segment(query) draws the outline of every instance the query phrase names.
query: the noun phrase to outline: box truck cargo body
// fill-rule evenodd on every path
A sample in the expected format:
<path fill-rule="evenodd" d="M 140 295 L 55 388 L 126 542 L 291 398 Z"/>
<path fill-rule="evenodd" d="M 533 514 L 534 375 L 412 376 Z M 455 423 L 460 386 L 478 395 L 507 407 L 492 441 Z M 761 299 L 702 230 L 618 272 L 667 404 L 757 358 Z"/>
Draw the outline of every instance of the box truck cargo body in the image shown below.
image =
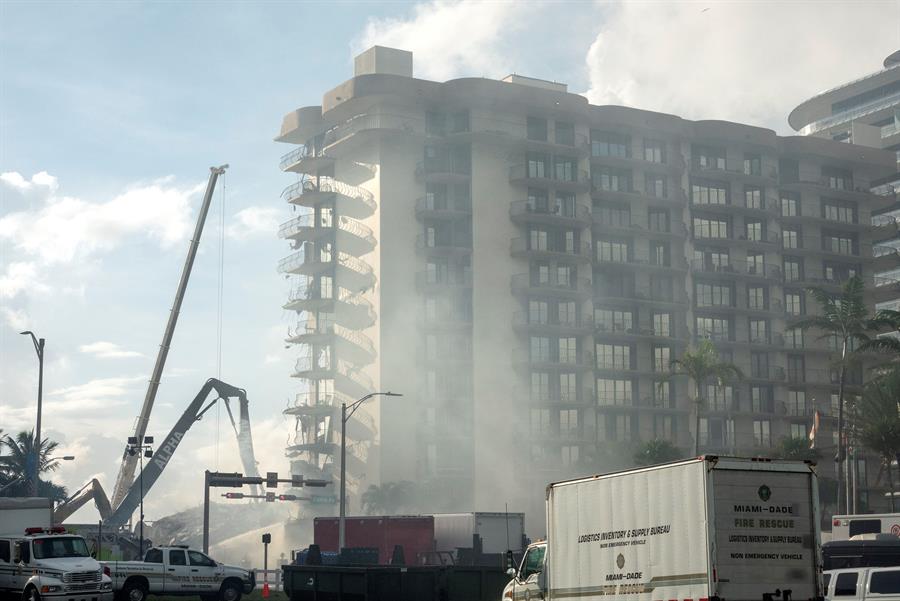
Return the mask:
<path fill-rule="evenodd" d="M 468 512 L 470 513 L 459 513 L 434 514 L 435 550 L 440 551 L 454 551 L 458 548 L 467 548 L 473 546 L 473 536 L 477 534 L 481 538 L 482 552 L 488 554 L 499 554 L 511 550 L 517 554 L 521 552 L 524 535 L 524 513 Z"/>
<path fill-rule="evenodd" d="M 836 515 L 832 518 L 831 541 L 837 541 L 847 540 L 869 534 L 892 534 L 900 537 L 900 513 L 880 514 Z"/>
<path fill-rule="evenodd" d="M 53 512 L 52 503 L 49 498 L 31 497 L 23 497 L 19 498 L 0 498 L 0 534 L 22 534 L 25 528 L 50 528 L 52 524 L 52 516 Z"/>
<path fill-rule="evenodd" d="M 819 543 L 817 486 L 813 466 L 803 462 L 754 460 L 708 456 L 684 461 L 552 484 L 547 488 L 547 542 L 530 546 L 519 569 L 503 594 L 512 599 L 602 599 L 624 595 L 635 601 L 707 600 L 717 598 L 729 601 L 813 600 L 822 598 Z"/>

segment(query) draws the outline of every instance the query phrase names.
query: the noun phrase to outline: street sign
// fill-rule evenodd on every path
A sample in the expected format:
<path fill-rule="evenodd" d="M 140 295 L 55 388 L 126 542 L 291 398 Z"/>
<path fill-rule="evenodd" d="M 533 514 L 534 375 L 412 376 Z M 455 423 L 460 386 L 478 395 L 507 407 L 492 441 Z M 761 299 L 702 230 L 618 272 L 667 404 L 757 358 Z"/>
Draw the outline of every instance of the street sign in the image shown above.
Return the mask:
<path fill-rule="evenodd" d="M 338 501 L 337 497 L 333 495 L 312 495 L 310 499 L 310 503 L 315 504 L 336 504 Z"/>
<path fill-rule="evenodd" d="M 267 472 L 266 477 L 266 488 L 278 488 L 278 476 L 277 472 Z"/>

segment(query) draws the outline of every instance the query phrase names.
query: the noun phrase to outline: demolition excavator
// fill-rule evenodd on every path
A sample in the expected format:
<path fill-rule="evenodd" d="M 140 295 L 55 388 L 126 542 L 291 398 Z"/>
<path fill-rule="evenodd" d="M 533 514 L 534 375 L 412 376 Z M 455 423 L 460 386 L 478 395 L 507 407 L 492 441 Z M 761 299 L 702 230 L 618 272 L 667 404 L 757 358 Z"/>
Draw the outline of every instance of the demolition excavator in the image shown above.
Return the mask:
<path fill-rule="evenodd" d="M 146 494 L 161 474 L 190 427 L 221 399 L 225 405 L 238 441 L 239 452 L 245 475 L 259 476 L 254 454 L 249 417 L 248 400 L 244 390 L 216 379 L 209 379 L 204 385 L 159 447 L 156 453 L 143 469 L 143 484 L 139 486 L 135 481 L 135 468 L 139 457 L 126 447 L 112 498 L 108 497 L 100 483 L 94 478 L 55 509 L 55 522 L 61 523 L 89 501 L 94 500 L 105 529 L 114 530 L 126 524 Z M 136 421 L 133 441 L 143 441 L 157 393 L 189 280 L 218 177 L 223 174 L 228 165 L 210 168 L 209 179 L 174 300 L 140 414 Z M 230 399 L 237 399 L 239 403 L 239 417 L 236 421 L 230 405 Z M 208 401 L 212 391 L 217 395 Z"/>

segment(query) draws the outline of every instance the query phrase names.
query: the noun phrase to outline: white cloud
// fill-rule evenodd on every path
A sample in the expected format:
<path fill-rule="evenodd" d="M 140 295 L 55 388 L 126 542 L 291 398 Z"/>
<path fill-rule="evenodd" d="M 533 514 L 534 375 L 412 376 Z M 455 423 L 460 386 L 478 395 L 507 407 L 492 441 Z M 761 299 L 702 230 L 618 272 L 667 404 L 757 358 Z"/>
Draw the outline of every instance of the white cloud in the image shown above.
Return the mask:
<path fill-rule="evenodd" d="M 34 210 L 11 212 L 0 218 L 0 240 L 10 241 L 14 249 L 23 254 L 37 259 L 44 265 L 82 261 L 98 253 L 113 250 L 129 237 L 142 236 L 155 240 L 164 249 L 188 237 L 191 226 L 191 213 L 190 200 L 201 188 L 197 186 L 181 188 L 161 182 L 155 182 L 129 189 L 108 201 L 91 202 L 71 197 L 50 195 L 45 204 Z M 14 189 L 20 190 L 23 177 L 14 172 L 1 181 Z"/>
<path fill-rule="evenodd" d="M 57 178 L 49 174 L 45 170 L 32 175 L 31 180 L 26 180 L 22 175 L 17 172 L 7 172 L 0 174 L 0 181 L 12 188 L 22 193 L 36 192 L 49 193 L 55 192 L 58 187 L 58 182 Z"/>
<path fill-rule="evenodd" d="M 145 375 L 94 379 L 82 384 L 57 389 L 50 392 L 48 396 L 60 398 L 60 406 L 69 406 L 76 410 L 81 407 L 89 406 L 94 407 L 100 407 L 133 394 L 142 388 L 147 379 Z"/>
<path fill-rule="evenodd" d="M 269 237 L 274 237 L 278 229 L 279 223 L 279 216 L 283 213 L 279 208 L 252 206 L 241 210 L 234 215 L 234 222 L 226 227 L 226 235 L 230 238 L 242 240 L 261 235 Z"/>
<path fill-rule="evenodd" d="M 96 342 L 80 346 L 79 351 L 83 353 L 93 355 L 99 358 L 123 358 L 144 357 L 142 353 L 134 351 L 128 351 L 123 349 L 118 345 L 114 343 L 103 341 Z"/>
<path fill-rule="evenodd" d="M 264 358 L 264 363 L 268 364 L 272 364 L 281 362 L 283 358 L 276 354 L 267 354 Z"/>
<path fill-rule="evenodd" d="M 782 133 L 793 133 L 787 124 L 787 115 L 794 106 L 819 92 L 879 69 L 883 58 L 896 49 L 900 2 L 757 2 L 619 2 L 603 6 L 602 24 L 586 58 L 590 81 L 589 99 L 596 104 L 621 104 L 676 114 L 691 119 L 724 119 L 771 127 Z M 864 27 L 847 26 L 864 22 Z"/>
<path fill-rule="evenodd" d="M 35 293 L 47 293 L 50 289 L 47 285 L 41 282 L 38 267 L 34 262 L 28 261 L 15 261 L 9 263 L 6 267 L 4 272 L 0 273 L 0 298 L 12 298 L 23 292 L 28 291 Z"/>
<path fill-rule="evenodd" d="M 391 18 L 369 19 L 363 32 L 353 43 L 354 55 L 376 44 L 413 51 L 416 76 L 430 79 L 443 80 L 461 76 L 502 76 L 511 72 L 515 57 L 500 49 L 498 41 L 522 24 L 522 20 L 534 12 L 537 2 L 519 3 L 514 2 L 465 0 L 454 2 L 447 0 L 435 0 L 414 5 L 410 18 Z"/>
<path fill-rule="evenodd" d="M 23 310 L 18 310 L 8 307 L 0 307 L 0 315 L 9 326 L 16 331 L 21 331 L 27 329 L 29 320 L 27 313 Z M 0 296 L 2 296 L 2 287 L 0 287 Z"/>

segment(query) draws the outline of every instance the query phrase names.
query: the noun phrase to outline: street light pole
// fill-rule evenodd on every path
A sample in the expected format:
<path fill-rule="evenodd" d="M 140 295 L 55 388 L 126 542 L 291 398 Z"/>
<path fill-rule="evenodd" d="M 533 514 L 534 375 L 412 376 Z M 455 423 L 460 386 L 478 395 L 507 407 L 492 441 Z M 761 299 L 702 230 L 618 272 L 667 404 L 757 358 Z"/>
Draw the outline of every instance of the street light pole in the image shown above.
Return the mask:
<path fill-rule="evenodd" d="M 346 423 L 360 405 L 367 400 L 374 397 L 379 396 L 402 397 L 402 393 L 384 392 L 371 393 L 364 396 L 350 405 L 349 412 L 346 403 L 342 403 L 341 426 L 341 464 L 340 479 L 339 522 L 339 530 L 338 553 L 344 548 L 345 544 L 346 493 Z"/>
<path fill-rule="evenodd" d="M 43 370 L 45 338 L 38 339 L 31 331 L 20 332 L 21 335 L 30 335 L 36 351 L 39 361 L 39 372 L 38 393 L 36 427 L 32 444 L 32 453 L 30 469 L 28 474 L 29 482 L 29 491 L 32 496 L 37 496 L 38 488 L 38 480 L 40 468 L 41 430 L 42 406 L 42 390 Z"/>
<path fill-rule="evenodd" d="M 151 444 L 155 441 L 152 436 L 143 436 L 143 444 L 139 444 L 137 437 L 129 437 L 126 450 L 130 455 L 139 454 L 140 467 L 139 480 L 139 499 L 140 503 L 139 514 L 139 556 L 142 561 L 143 557 L 144 525 L 143 496 L 144 498 L 143 479 L 143 457 L 151 458 L 153 453 Z"/>

